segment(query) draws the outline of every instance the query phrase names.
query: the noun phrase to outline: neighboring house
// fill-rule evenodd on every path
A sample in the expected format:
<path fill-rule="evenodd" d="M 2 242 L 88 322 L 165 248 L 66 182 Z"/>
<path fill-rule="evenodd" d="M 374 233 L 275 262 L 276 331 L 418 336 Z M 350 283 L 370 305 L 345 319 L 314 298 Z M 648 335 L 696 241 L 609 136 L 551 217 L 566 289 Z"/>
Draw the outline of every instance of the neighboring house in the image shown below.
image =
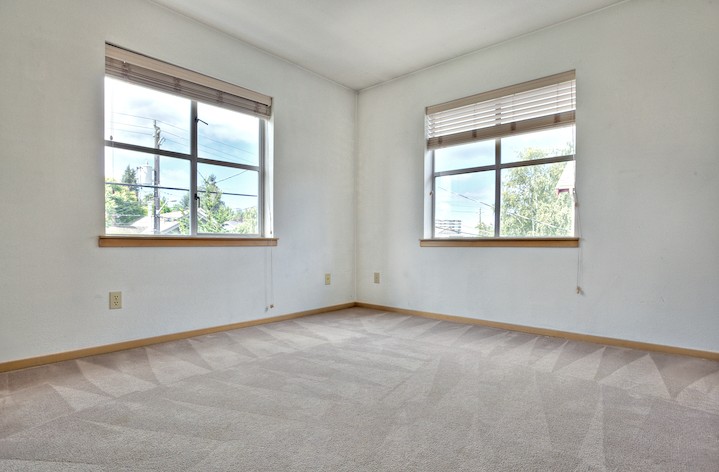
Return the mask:
<path fill-rule="evenodd" d="M 148 235 L 155 234 L 154 229 L 154 218 L 150 215 L 141 218 L 129 225 L 123 226 L 113 226 L 107 229 L 114 234 L 143 234 Z M 160 235 L 177 235 L 181 234 L 179 227 L 181 218 L 184 214 L 180 211 L 175 211 L 171 212 L 160 214 Z"/>

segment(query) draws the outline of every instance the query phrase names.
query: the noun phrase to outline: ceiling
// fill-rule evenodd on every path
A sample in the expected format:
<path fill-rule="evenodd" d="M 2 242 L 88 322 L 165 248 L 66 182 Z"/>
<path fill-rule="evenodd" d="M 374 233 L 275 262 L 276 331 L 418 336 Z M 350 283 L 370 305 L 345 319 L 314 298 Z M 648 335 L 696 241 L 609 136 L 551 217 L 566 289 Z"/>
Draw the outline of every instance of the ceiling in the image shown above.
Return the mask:
<path fill-rule="evenodd" d="M 350 88 L 360 90 L 506 40 L 586 14 L 625 0 L 201 0 L 152 0 L 157 3 Z"/>

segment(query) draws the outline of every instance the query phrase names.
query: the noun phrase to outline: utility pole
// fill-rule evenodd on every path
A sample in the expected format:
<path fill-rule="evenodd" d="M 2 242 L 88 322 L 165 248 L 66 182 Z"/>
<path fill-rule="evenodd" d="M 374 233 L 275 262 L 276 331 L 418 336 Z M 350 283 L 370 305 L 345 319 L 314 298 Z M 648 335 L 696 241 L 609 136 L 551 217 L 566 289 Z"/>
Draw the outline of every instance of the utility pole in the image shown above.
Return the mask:
<path fill-rule="evenodd" d="M 154 166 L 153 197 L 154 195 L 153 204 L 153 220 L 154 234 L 160 234 L 160 195 L 159 191 L 160 177 L 160 156 L 155 153 L 154 160 Z M 162 141 L 160 136 L 161 130 L 159 126 L 157 126 L 157 121 L 153 119 L 154 133 L 154 141 L 155 149 L 159 149 Z"/>

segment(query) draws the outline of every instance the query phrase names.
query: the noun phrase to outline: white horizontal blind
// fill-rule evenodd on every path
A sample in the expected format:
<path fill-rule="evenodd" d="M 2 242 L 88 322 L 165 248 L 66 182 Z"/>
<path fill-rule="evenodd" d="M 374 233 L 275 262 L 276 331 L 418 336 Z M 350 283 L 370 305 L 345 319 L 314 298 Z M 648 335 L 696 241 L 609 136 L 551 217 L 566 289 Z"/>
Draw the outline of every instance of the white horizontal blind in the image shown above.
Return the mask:
<path fill-rule="evenodd" d="M 263 118 L 271 117 L 272 98 L 263 94 L 256 92 L 186 69 L 176 66 L 108 44 L 106 44 L 106 74 L 111 76 L 147 87 L 185 97 L 189 99 L 222 106 Z"/>
<path fill-rule="evenodd" d="M 568 125 L 575 121 L 576 99 L 576 89 L 575 71 L 555 75 L 429 107 L 426 110 L 426 127 L 427 149 L 433 149 L 480 140 L 496 138 L 551 127 Z"/>

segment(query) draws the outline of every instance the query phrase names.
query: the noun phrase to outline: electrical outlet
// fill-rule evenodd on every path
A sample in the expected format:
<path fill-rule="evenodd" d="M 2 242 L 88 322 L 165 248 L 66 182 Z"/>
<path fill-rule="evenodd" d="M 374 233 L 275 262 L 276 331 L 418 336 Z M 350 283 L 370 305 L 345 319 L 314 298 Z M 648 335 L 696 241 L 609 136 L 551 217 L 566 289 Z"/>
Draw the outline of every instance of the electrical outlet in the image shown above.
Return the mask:
<path fill-rule="evenodd" d="M 325 285 L 330 285 L 331 283 L 331 275 L 330 273 L 326 273 L 325 276 Z"/>
<path fill-rule="evenodd" d="M 374 272 L 374 278 L 373 280 L 375 284 L 380 284 L 380 272 Z"/>
<path fill-rule="evenodd" d="M 109 308 L 112 309 L 121 309 L 122 307 L 122 292 L 118 291 L 113 291 L 115 292 L 109 292 Z"/>

